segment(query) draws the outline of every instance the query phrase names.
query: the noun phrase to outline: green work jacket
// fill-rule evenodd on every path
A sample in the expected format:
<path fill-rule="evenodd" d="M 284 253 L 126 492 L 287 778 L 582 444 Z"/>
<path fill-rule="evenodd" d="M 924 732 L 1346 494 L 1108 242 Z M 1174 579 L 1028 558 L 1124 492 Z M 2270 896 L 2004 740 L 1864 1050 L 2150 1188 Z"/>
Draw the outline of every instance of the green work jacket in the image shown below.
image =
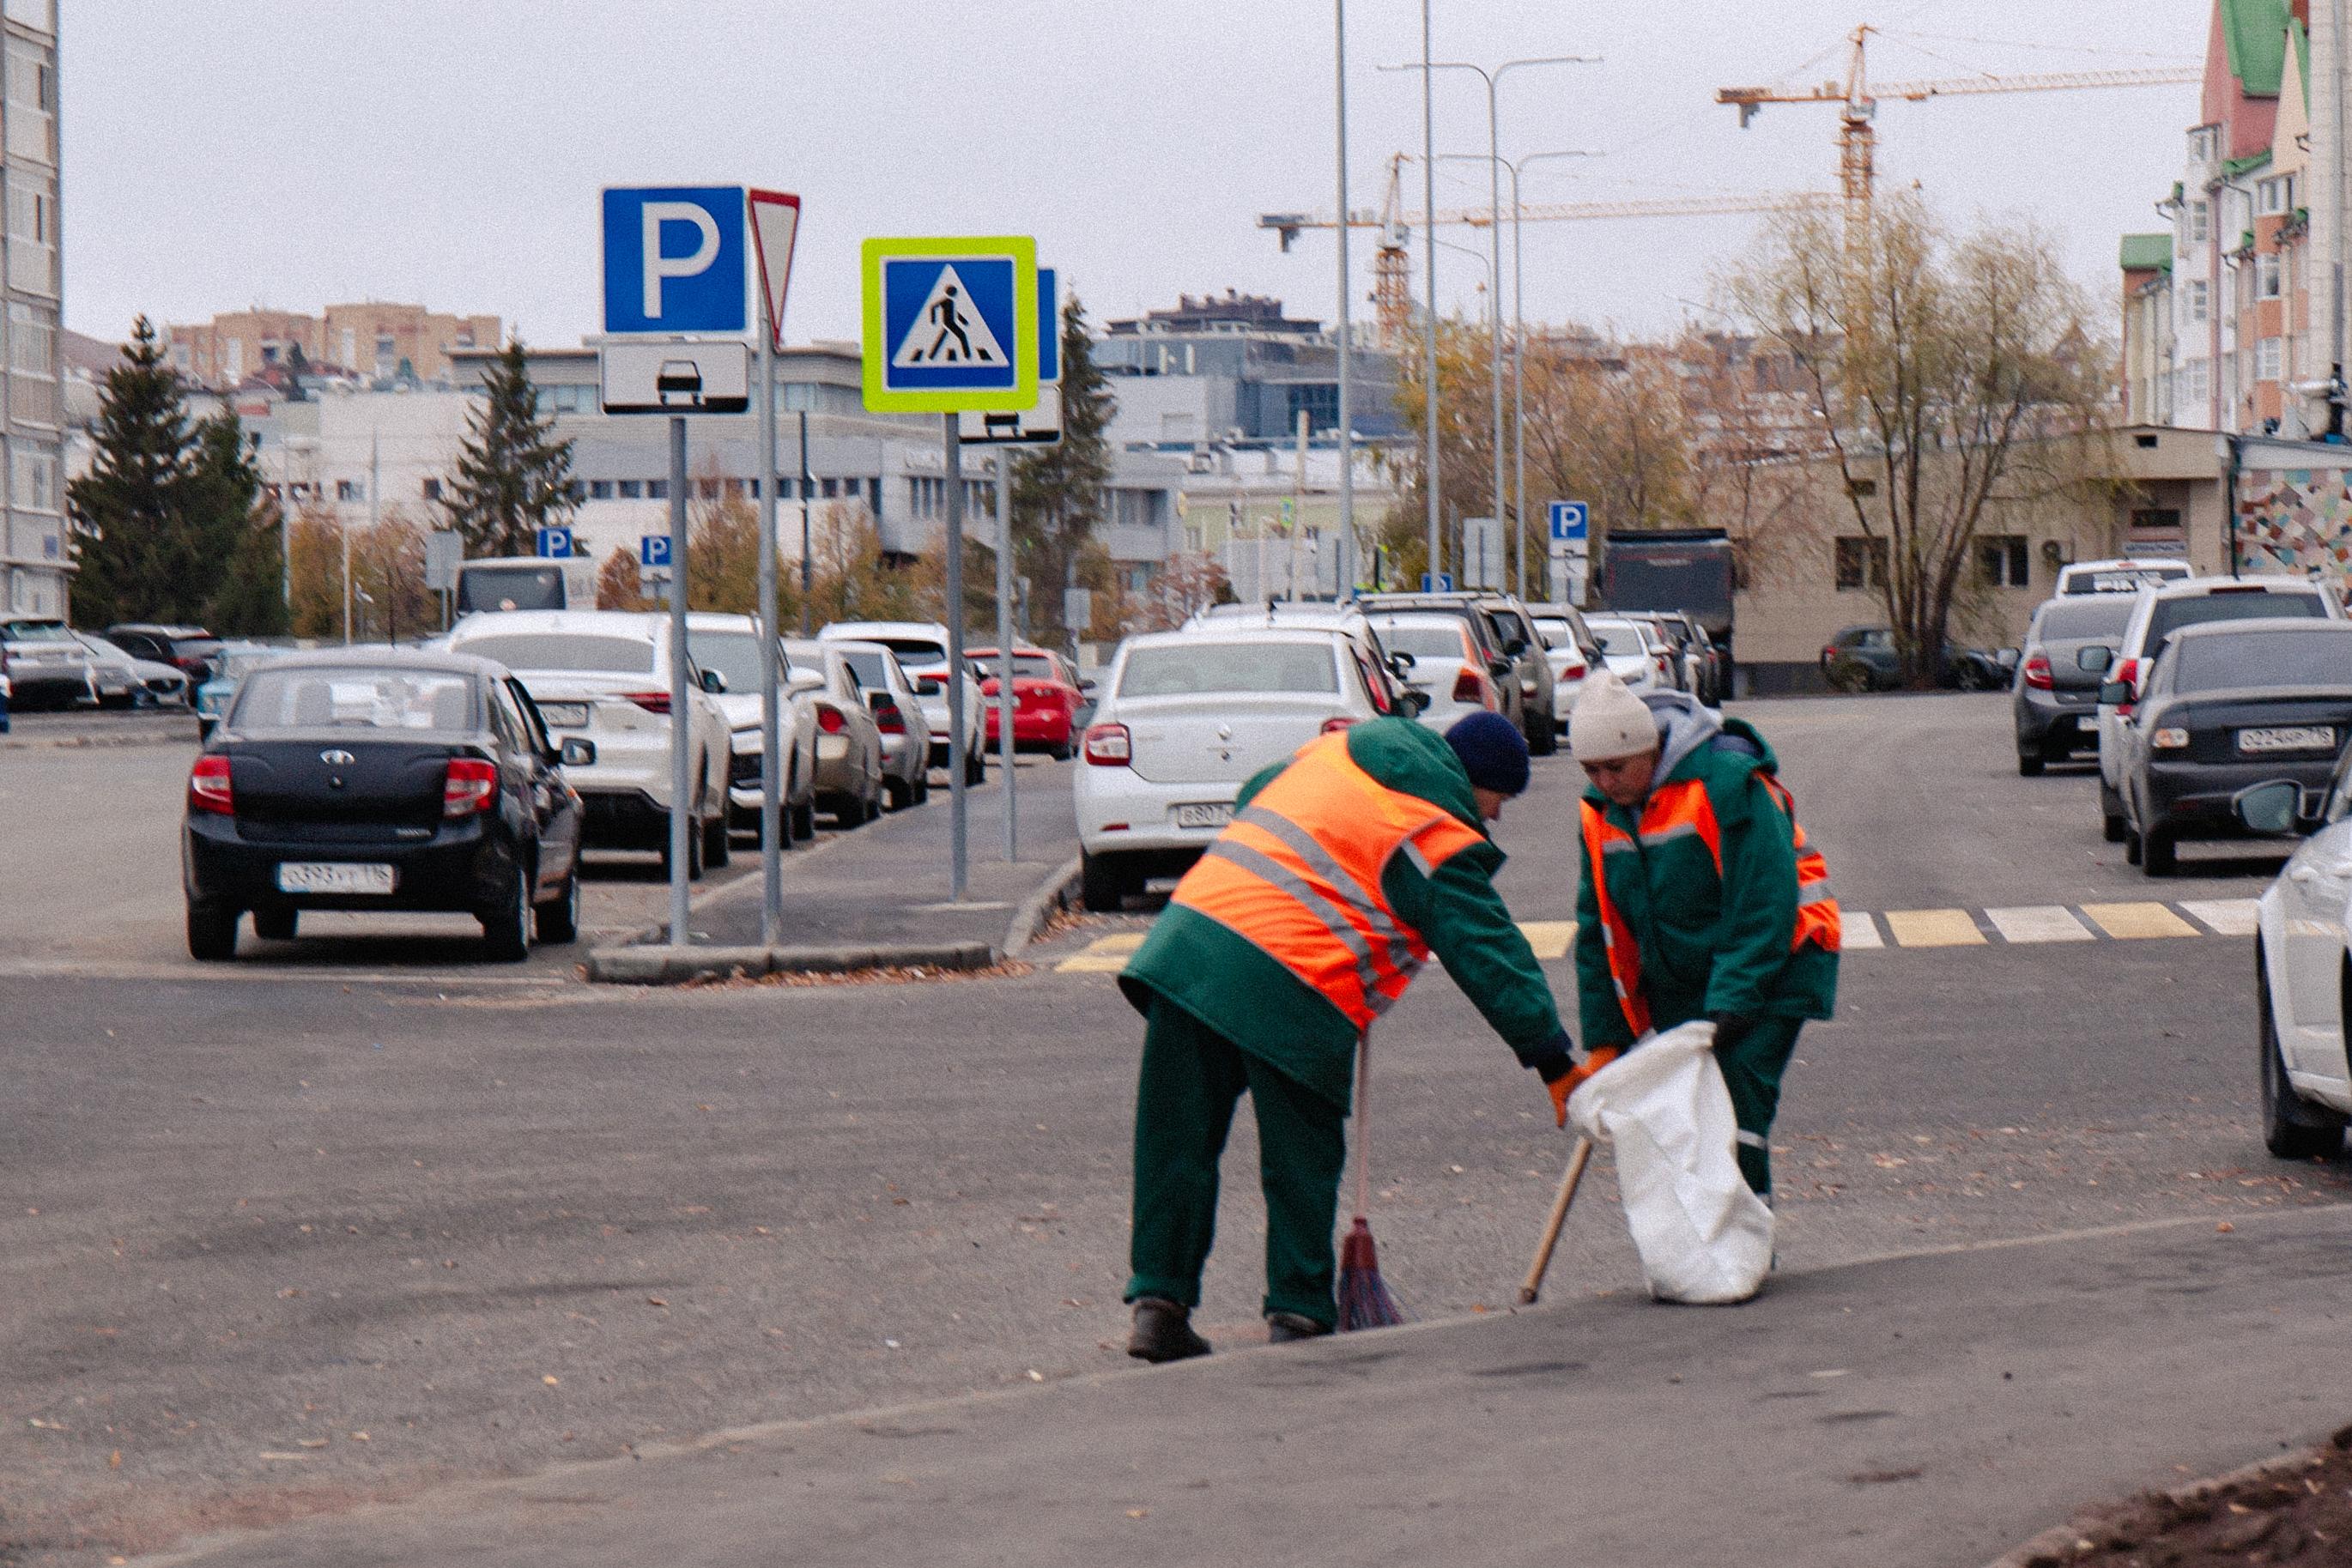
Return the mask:
<path fill-rule="evenodd" d="M 1377 782 L 1431 802 L 1482 832 L 1482 841 L 1459 851 L 1425 876 L 1402 853 L 1391 856 L 1382 873 L 1381 890 L 1398 917 L 1415 932 L 1523 1063 L 1532 1063 L 1558 1037 L 1561 1026 L 1549 984 L 1491 880 L 1506 858 L 1486 834 L 1468 777 L 1449 744 L 1410 718 L 1381 718 L 1349 729 L 1349 757 Z M 1122 989 L 1140 1012 L 1154 994 L 1178 1005 L 1224 1038 L 1345 1110 L 1350 1105 L 1356 1030 L 1343 1011 L 1267 953 L 1230 928 L 1189 907 L 1172 905 L 1161 914 L 1118 979 Z M 1235 806 L 1241 810 L 1288 765 L 1286 760 L 1262 770 L 1244 785 Z"/>

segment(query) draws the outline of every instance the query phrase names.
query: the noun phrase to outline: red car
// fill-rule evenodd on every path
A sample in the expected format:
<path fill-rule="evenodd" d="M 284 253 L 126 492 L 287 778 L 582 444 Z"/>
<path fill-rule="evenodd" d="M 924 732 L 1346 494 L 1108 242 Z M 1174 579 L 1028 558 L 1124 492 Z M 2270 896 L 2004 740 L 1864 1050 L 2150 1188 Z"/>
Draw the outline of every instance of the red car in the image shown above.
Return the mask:
<path fill-rule="evenodd" d="M 1016 749 L 1045 750 L 1058 760 L 1074 755 L 1076 730 L 1076 716 L 1085 700 L 1076 674 L 1060 655 L 1042 649 L 1016 647 L 1013 653 L 1014 700 L 1013 737 Z M 994 699 L 999 690 L 998 653 L 994 648 L 967 649 L 967 658 L 985 674 L 982 690 L 985 697 Z M 986 738 L 992 748 L 998 744 L 998 706 L 992 699 L 986 707 Z"/>

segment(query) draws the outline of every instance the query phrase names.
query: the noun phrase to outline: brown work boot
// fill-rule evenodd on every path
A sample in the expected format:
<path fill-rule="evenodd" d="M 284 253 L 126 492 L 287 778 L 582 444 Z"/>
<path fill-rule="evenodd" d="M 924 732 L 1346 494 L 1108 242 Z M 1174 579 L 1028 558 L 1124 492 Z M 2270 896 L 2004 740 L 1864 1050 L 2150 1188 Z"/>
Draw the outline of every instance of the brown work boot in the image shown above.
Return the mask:
<path fill-rule="evenodd" d="M 1303 1314 L 1283 1311 L 1266 1313 L 1269 1343 L 1283 1343 L 1326 1336 L 1333 1332 L 1331 1327 Z"/>
<path fill-rule="evenodd" d="M 1134 1302 L 1133 1327 L 1128 1347 L 1129 1355 L 1155 1364 L 1210 1354 L 1213 1346 L 1189 1326 L 1190 1309 L 1162 1298 L 1140 1297 Z"/>

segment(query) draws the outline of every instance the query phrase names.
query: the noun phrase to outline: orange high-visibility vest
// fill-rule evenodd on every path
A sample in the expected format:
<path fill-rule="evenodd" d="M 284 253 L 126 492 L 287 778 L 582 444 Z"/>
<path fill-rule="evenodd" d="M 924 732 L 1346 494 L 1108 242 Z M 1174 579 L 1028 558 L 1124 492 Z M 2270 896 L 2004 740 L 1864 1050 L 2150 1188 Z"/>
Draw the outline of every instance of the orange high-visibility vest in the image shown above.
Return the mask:
<path fill-rule="evenodd" d="M 1400 998 L 1431 952 L 1424 941 L 1390 905 L 1381 885 L 1391 857 L 1404 852 L 1425 875 L 1484 837 L 1434 802 L 1382 785 L 1352 760 L 1342 732 L 1310 742 L 1235 818 L 1179 883 L 1171 901 L 1215 920 L 1265 952 L 1329 1001 L 1361 1031 Z"/>
<path fill-rule="evenodd" d="M 1641 955 L 1633 934 L 1612 903 L 1606 878 L 1606 856 L 1664 844 L 1678 837 L 1696 835 L 1707 846 L 1719 878 L 1723 868 L 1719 823 L 1702 779 L 1671 781 L 1651 794 L 1638 823 L 1638 838 L 1608 821 L 1601 810 L 1589 800 L 1581 803 L 1582 832 L 1592 875 L 1603 942 L 1614 991 L 1622 1010 L 1637 1039 L 1653 1028 L 1648 1002 L 1641 988 Z M 1809 846 L 1805 831 L 1795 819 L 1792 795 L 1772 774 L 1755 774 L 1790 824 L 1797 863 L 1798 897 L 1791 953 L 1810 942 L 1832 954 L 1842 948 L 1842 919 L 1823 855 Z"/>

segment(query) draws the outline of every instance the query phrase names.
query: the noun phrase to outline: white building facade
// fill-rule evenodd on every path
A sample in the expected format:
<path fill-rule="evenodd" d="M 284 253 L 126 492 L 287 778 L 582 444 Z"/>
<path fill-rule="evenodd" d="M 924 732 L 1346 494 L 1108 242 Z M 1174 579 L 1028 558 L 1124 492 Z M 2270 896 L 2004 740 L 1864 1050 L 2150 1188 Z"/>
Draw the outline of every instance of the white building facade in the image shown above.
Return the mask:
<path fill-rule="evenodd" d="M 6 478 L 5 525 L 0 525 L 0 608 L 16 616 L 65 615 L 71 563 L 65 522 L 62 463 L 63 426 L 59 348 L 61 272 L 58 159 L 58 78 L 56 0 L 0 0 L 0 190 L 5 223 L 0 225 L 0 294 L 5 294 L 5 375 L 0 375 L 0 472 Z"/>

